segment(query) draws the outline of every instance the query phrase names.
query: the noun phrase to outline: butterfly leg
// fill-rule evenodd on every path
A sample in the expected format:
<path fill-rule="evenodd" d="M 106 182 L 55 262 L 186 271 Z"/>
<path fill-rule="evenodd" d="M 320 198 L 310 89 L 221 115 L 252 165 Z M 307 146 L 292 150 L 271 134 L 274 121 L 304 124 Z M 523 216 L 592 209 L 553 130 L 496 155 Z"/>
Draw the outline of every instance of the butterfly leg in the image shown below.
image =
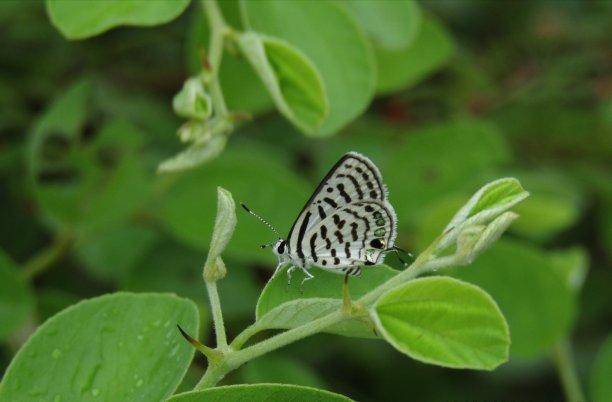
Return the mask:
<path fill-rule="evenodd" d="M 287 291 L 290 284 L 291 283 L 292 273 L 297 267 L 296 268 L 293 264 L 292 267 L 291 265 L 287 271 L 287 278 L 288 276 L 286 291 Z"/>
<path fill-rule="evenodd" d="M 308 269 L 302 268 L 303 274 L 304 272 L 305 277 L 302 281 L 300 287 L 301 292 L 303 293 L 303 286 L 305 282 L 315 277 L 307 270 Z"/>

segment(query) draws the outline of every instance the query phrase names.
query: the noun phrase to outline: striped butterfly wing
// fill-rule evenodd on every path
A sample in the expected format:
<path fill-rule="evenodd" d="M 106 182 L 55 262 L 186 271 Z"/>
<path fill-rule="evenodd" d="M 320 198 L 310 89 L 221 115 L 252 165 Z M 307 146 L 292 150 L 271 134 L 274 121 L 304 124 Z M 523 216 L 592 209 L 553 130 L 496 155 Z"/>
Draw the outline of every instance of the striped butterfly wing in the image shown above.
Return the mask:
<path fill-rule="evenodd" d="M 337 211 L 341 210 L 350 204 L 369 201 L 385 202 L 387 195 L 379 169 L 366 157 L 356 152 L 349 152 L 341 157 L 338 161 L 330 170 L 317 187 L 298 216 L 291 229 L 288 236 L 289 248 L 293 258 L 301 260 L 304 265 L 309 258 L 309 246 L 306 234 L 311 232 L 314 227 Z"/>
<path fill-rule="evenodd" d="M 386 201 L 371 200 L 353 203 L 335 211 L 331 215 L 314 226 L 305 236 L 308 245 L 307 253 L 310 263 L 326 269 L 337 270 L 356 275 L 360 273 L 359 265 L 374 265 L 382 263 L 384 259 L 384 251 L 394 245 L 397 232 L 396 226 L 397 219 L 393 207 Z"/>

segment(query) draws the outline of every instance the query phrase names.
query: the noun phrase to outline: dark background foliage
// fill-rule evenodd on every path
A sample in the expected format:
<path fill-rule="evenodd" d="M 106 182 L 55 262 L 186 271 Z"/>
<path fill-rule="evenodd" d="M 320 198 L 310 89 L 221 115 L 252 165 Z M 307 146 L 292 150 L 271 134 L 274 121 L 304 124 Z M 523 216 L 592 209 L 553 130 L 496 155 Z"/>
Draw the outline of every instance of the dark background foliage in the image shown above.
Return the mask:
<path fill-rule="evenodd" d="M 0 246 L 23 272 L 32 272 L 31 293 L 25 308 L 27 319 L 18 332 L 1 333 L 0 372 L 4 371 L 17 348 L 38 323 L 78 300 L 118 290 L 175 292 L 196 300 L 206 318 L 205 292 L 199 278 L 214 218 L 216 185 L 222 185 L 285 231 L 316 182 L 337 157 L 350 149 L 366 153 L 381 167 L 400 217 L 400 245 L 416 252 L 426 245 L 464 198 L 489 179 L 509 175 L 518 177 L 533 196 L 517 211 L 522 215 L 502 244 L 456 275 L 482 286 L 493 295 L 508 318 L 514 342 L 510 361 L 493 373 L 444 369 L 413 361 L 382 342 L 318 335 L 251 362 L 226 379 L 224 383 L 275 381 L 318 386 L 361 400 L 560 400 L 563 394 L 550 356 L 552 342 L 570 336 L 580 376 L 587 390 L 593 361 L 612 323 L 610 257 L 612 250 L 612 103 L 611 2 L 511 2 L 445 1 L 425 2 L 420 5 L 439 19 L 454 40 L 455 52 L 446 65 L 404 90 L 377 97 L 365 113 L 332 138 L 314 140 L 304 136 L 276 113 L 266 113 L 239 128 L 219 158 L 184 175 L 155 175 L 157 163 L 181 149 L 174 133 L 180 122 L 171 110 L 171 100 L 187 76 L 187 55 L 193 53 L 192 7 L 172 23 L 151 29 L 118 28 L 86 41 L 68 42 L 49 23 L 42 2 L 0 2 Z M 270 274 L 273 258 L 257 248 L 272 235 L 249 218 L 239 215 L 238 229 L 225 258 L 230 273 L 219 285 L 231 337 L 252 320 L 257 294 Z M 564 267 L 589 266 L 580 295 L 558 294 L 542 266 Z M 41 162 L 32 160 L 36 135 L 42 131 L 54 138 L 41 151 Z M 188 390 L 201 374 L 205 361 L 197 359 L 181 387 Z M 39 273 L 33 257 L 50 246 L 52 263 Z M 52 114 L 53 104 L 69 91 L 71 98 Z M 8 282 L 0 285 L 1 300 L 11 298 Z M 201 338 L 211 338 L 211 329 L 206 324 Z M 63 135 L 73 131 L 79 140 Z"/>

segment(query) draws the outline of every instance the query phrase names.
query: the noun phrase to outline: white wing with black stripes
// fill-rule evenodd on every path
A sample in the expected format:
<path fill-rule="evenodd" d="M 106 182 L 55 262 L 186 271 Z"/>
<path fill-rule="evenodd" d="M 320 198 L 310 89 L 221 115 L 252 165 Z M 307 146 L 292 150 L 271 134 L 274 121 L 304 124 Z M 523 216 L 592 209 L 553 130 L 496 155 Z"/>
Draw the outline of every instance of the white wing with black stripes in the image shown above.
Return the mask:
<path fill-rule="evenodd" d="M 325 269 L 359 275 L 359 265 L 373 265 L 381 263 L 384 257 L 384 251 L 394 246 L 396 234 L 396 217 L 393 207 L 387 202 L 387 192 L 378 168 L 366 157 L 353 151 L 344 155 L 332 168 L 321 182 L 300 213 L 291 230 L 287 240 L 292 261 L 303 267 L 313 264 Z"/>

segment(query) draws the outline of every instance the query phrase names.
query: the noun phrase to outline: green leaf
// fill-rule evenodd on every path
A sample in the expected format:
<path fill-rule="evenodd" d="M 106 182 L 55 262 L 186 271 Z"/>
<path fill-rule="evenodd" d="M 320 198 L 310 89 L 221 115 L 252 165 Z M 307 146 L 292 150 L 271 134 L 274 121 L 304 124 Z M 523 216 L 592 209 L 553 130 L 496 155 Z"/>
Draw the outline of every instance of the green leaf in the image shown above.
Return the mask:
<path fill-rule="evenodd" d="M 475 284 L 489 292 L 498 303 L 508 322 L 512 336 L 511 352 L 513 357 L 526 359 L 539 357 L 548 353 L 553 344 L 568 333 L 574 317 L 576 306 L 575 296 L 567 284 L 566 279 L 554 268 L 550 257 L 538 249 L 516 241 L 500 240 L 490 250 L 482 255 L 469 267 L 453 270 L 451 275 Z"/>
<path fill-rule="evenodd" d="M 317 388 L 326 388 L 326 383 L 316 371 L 301 361 L 289 357 L 272 355 L 273 356 L 263 356 L 252 361 L 242 367 L 241 372 L 242 381 L 246 383 L 273 383 L 290 384 L 314 387 Z"/>
<path fill-rule="evenodd" d="M 416 37 L 407 48 L 400 50 L 387 50 L 381 47 L 376 47 L 375 51 L 378 69 L 377 93 L 385 94 L 407 88 L 416 84 L 447 63 L 453 54 L 455 46 L 449 34 L 443 26 L 430 15 L 424 14 Z"/>
<path fill-rule="evenodd" d="M 417 222 L 432 203 L 455 192 L 470 192 L 491 176 L 498 166 L 509 161 L 510 157 L 508 146 L 497 127 L 485 121 L 464 118 L 448 122 L 432 125 L 407 134 L 403 144 L 397 145 L 387 164 L 382 168 L 383 172 L 402 172 L 402 174 L 386 174 L 385 178 L 391 191 L 391 199 L 404 224 Z"/>
<path fill-rule="evenodd" d="M 158 172 L 173 172 L 191 169 L 214 159 L 222 153 L 225 148 L 227 141 L 226 135 L 219 134 L 205 141 L 192 143 L 189 147 L 170 158 L 163 161 L 158 167 Z"/>
<path fill-rule="evenodd" d="M 347 8 L 355 17 L 364 28 L 372 40 L 376 48 L 380 48 L 388 50 L 401 50 L 405 48 L 413 42 L 419 30 L 421 21 L 421 11 L 416 1 L 408 0 L 380 0 L 376 1 L 362 0 L 350 0 L 346 2 Z"/>
<path fill-rule="evenodd" d="M 316 68 L 308 58 L 298 50 L 285 41 L 272 37 L 251 32 L 238 35 L 238 43 L 243 53 L 249 61 L 263 83 L 279 111 L 306 134 L 315 134 L 330 110 L 322 80 Z"/>
<path fill-rule="evenodd" d="M 316 276 L 316 284 L 312 285 L 308 282 L 301 286 L 301 277 L 293 278 L 292 283 L 287 285 L 287 276 L 285 270 L 279 272 L 269 280 L 261 294 L 257 304 L 256 315 L 257 325 L 262 329 L 279 329 L 292 328 L 306 323 L 334 311 L 338 310 L 342 304 L 342 276 L 321 270 L 312 273 Z M 350 280 L 349 287 L 352 299 L 356 299 L 362 296 L 370 290 L 396 275 L 397 271 L 383 265 L 363 270 L 361 277 Z M 370 338 L 376 337 L 370 323 L 358 320 L 348 320 L 328 329 L 329 332 L 350 336 Z M 300 276 L 297 272 L 293 276 Z"/>
<path fill-rule="evenodd" d="M 18 329 L 21 324 L 23 324 L 33 311 L 33 307 L 34 301 L 32 291 L 28 285 L 19 275 L 17 268 L 4 251 L 0 249 L 0 340 L 3 340 L 14 331 Z"/>
<path fill-rule="evenodd" d="M 250 402 L 279 402 L 283 401 L 302 402 L 344 402 L 352 400 L 344 396 L 326 391 L 300 386 L 280 384 L 259 384 L 257 385 L 238 385 L 217 387 L 201 391 L 188 392 L 174 396 L 167 401 L 170 402 L 226 402 L 243 401 L 247 400 Z"/>
<path fill-rule="evenodd" d="M 612 378 L 612 336 L 609 336 L 600 348 L 591 369 L 590 378 L 590 387 L 591 397 L 594 402 L 604 402 L 612 400 L 612 384 L 609 379 Z"/>
<path fill-rule="evenodd" d="M 330 135 L 341 129 L 365 110 L 373 98 L 375 83 L 375 67 L 373 55 L 364 34 L 354 20 L 345 9 L 331 1 L 324 0 L 315 2 L 298 1 L 266 0 L 257 2 L 247 1 L 242 2 L 244 23 L 249 29 L 285 40 L 303 52 L 314 64 L 321 75 L 329 102 L 329 115 L 318 131 L 318 135 Z"/>
<path fill-rule="evenodd" d="M 144 227 L 126 225 L 105 230 L 77 240 L 74 247 L 78 258 L 82 261 L 86 270 L 95 278 L 108 281 L 120 281 L 128 275 L 147 251 L 152 247 L 158 236 L 156 232 Z"/>
<path fill-rule="evenodd" d="M 213 281 L 225 277 L 226 271 L 224 263 L 220 260 L 221 254 L 229 242 L 235 229 L 237 218 L 236 220 L 235 204 L 230 192 L 218 186 L 217 191 L 217 212 L 208 255 L 204 267 L 204 279 Z"/>
<path fill-rule="evenodd" d="M 440 240 L 439 248 L 442 249 L 446 247 L 466 230 L 470 230 L 475 225 L 489 224 L 477 236 L 467 253 L 475 256 L 486 248 L 501 236 L 501 235 L 518 216 L 518 215 L 506 211 L 515 206 L 530 195 L 523 189 L 519 181 L 513 178 L 505 178 L 493 181 L 480 188 L 460 210 L 454 216 L 443 231 L 443 236 Z M 468 258 L 469 263 L 474 258 Z"/>
<path fill-rule="evenodd" d="M 122 282 L 122 289 L 137 292 L 172 292 L 195 301 L 202 308 L 203 314 L 207 304 L 206 295 L 203 289 L 201 265 L 204 259 L 204 253 L 181 245 L 165 238 L 149 251 Z M 239 264 L 229 258 L 226 265 L 231 269 L 231 273 L 224 280 L 217 283 L 222 302 L 224 316 L 229 320 L 246 320 L 252 317 L 253 309 L 259 294 L 259 285 L 253 269 L 249 266 Z M 233 298 L 232 295 L 241 295 Z"/>
<path fill-rule="evenodd" d="M 198 311 L 192 302 L 172 295 L 116 293 L 84 301 L 68 308 L 45 322 L 18 352 L 7 370 L 0 388 L 0 399 L 26 401 L 55 400 L 119 400 L 142 401 L 163 400 L 175 390 L 187 369 L 193 356 L 193 348 L 182 339 L 176 328 L 177 323 L 191 333 L 197 333 Z"/>
<path fill-rule="evenodd" d="M 393 346 L 400 351 L 420 361 L 447 367 L 491 370 L 508 360 L 510 337 L 505 319 L 495 302 L 486 292 L 476 286 L 447 277 L 432 277 L 414 280 L 389 291 L 379 298 L 372 311 L 373 317 L 382 336 Z"/>
<path fill-rule="evenodd" d="M 226 150 L 223 157 L 208 164 L 206 168 L 183 173 L 178 177 L 161 202 L 158 216 L 176 238 L 201 250 L 208 249 L 213 228 L 212 216 L 216 215 L 215 202 L 203 202 L 213 198 L 218 185 L 228 189 L 238 201 L 243 201 L 280 228 L 288 231 L 298 211 L 308 197 L 311 187 L 302 179 L 293 173 L 272 150 L 252 145 L 238 145 Z M 226 257 L 232 256 L 245 260 L 271 263 L 274 259 L 272 253 L 260 249 L 259 245 L 266 241 L 274 234 L 258 221 L 244 212 L 240 214 L 233 238 L 224 253 Z"/>
<path fill-rule="evenodd" d="M 245 58 L 233 52 L 224 52 L 219 74 L 222 90 L 229 110 L 243 111 L 258 114 L 274 109 L 274 105 L 265 88 Z M 208 23 L 202 11 L 202 7 L 194 7 L 186 41 L 188 68 L 191 74 L 199 74 L 202 69 L 202 50 L 207 48 L 209 44 L 209 34 Z M 235 21 L 232 17 L 239 14 L 238 1 L 223 1 L 218 4 L 225 18 L 231 26 L 238 29 L 242 28 L 239 18 Z"/>
<path fill-rule="evenodd" d="M 176 18 L 186 9 L 191 0 L 152 0 L 144 2 L 137 0 L 107 0 L 103 1 L 89 0 L 81 0 L 77 2 L 70 2 L 59 0 L 46 0 L 47 11 L 54 26 L 68 39 L 83 39 L 98 35 L 108 30 L 121 25 L 140 26 L 153 26 L 166 23 Z"/>
<path fill-rule="evenodd" d="M 532 195 L 529 200 L 517 207 L 516 212 L 523 216 L 513 227 L 513 232 L 537 241 L 546 241 L 562 231 L 567 229 L 577 222 L 582 212 L 583 196 L 577 184 L 568 179 L 562 172 L 545 171 L 536 173 L 528 172 L 516 174 Z"/>
<path fill-rule="evenodd" d="M 81 81 L 74 85 L 54 102 L 37 124 L 30 136 L 28 161 L 30 178 L 34 194 L 45 221 L 55 228 L 73 230 L 81 234 L 88 233 L 114 226 L 124 221 L 144 202 L 149 190 L 149 179 L 142 159 L 135 157 L 145 138 L 141 132 L 125 120 L 113 119 L 94 125 L 99 131 L 85 137 L 89 115 L 103 114 L 101 109 L 88 110 L 87 106 L 93 102 L 98 107 L 91 82 Z"/>

